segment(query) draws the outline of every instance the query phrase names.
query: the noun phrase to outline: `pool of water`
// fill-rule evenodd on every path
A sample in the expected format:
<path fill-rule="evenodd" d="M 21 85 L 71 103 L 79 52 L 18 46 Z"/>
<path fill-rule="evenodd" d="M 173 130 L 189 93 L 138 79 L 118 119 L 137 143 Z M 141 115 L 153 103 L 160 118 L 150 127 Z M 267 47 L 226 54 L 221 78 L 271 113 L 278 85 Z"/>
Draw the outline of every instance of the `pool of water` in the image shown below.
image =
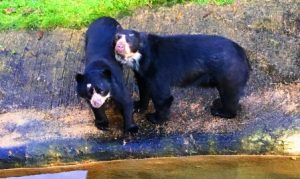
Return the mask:
<path fill-rule="evenodd" d="M 82 178 L 87 178 L 91 179 L 98 178 L 140 178 L 144 179 L 151 178 L 208 178 L 220 178 L 224 179 L 243 178 L 241 179 L 253 178 L 257 179 L 262 178 L 282 179 L 293 178 L 300 178 L 300 157 L 284 156 L 194 156 L 192 157 L 180 157 L 160 158 L 133 160 L 121 160 L 101 162 L 92 162 L 88 163 L 64 166 L 59 166 L 36 168 L 24 168 L 0 170 L 0 178 L 11 177 L 34 175 L 39 175 L 43 178 L 42 176 L 50 173 L 58 175 L 65 174 L 71 171 L 73 176 L 77 172 L 87 171 L 86 175 Z M 53 174 L 51 178 L 56 177 Z"/>

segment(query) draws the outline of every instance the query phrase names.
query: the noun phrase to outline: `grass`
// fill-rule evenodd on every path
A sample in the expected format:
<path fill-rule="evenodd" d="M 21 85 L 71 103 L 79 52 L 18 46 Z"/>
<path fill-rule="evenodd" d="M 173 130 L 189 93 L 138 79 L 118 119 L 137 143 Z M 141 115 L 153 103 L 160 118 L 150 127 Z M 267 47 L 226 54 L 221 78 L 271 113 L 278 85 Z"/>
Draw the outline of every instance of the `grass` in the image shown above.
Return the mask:
<path fill-rule="evenodd" d="M 200 4 L 204 4 L 213 3 L 219 5 L 231 4 L 235 0 L 0 0 L 0 30 L 15 29 L 32 29 L 41 28 L 46 29 L 58 27 L 75 28 L 79 28 L 88 24 L 95 19 L 101 16 L 110 16 L 114 17 L 122 15 L 127 15 L 135 9 L 140 7 L 147 6 L 151 7 L 171 5 L 181 3 L 192 2 Z"/>

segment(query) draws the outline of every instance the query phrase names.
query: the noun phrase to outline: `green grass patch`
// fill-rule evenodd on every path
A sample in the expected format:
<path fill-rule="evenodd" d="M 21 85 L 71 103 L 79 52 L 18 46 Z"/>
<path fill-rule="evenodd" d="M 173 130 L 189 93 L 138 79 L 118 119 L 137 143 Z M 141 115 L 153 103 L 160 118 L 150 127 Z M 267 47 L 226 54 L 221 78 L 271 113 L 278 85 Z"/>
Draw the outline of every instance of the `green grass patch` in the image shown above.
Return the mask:
<path fill-rule="evenodd" d="M 219 5 L 231 4 L 235 0 L 0 0 L 0 30 L 15 29 L 33 29 L 40 28 L 47 29 L 56 27 L 77 28 L 85 26 L 97 18 L 103 16 L 109 16 L 116 17 L 122 15 L 129 15 L 134 9 L 145 6 L 153 7 L 174 5 L 180 3 L 192 2 L 200 4 L 204 4 L 213 3 Z"/>

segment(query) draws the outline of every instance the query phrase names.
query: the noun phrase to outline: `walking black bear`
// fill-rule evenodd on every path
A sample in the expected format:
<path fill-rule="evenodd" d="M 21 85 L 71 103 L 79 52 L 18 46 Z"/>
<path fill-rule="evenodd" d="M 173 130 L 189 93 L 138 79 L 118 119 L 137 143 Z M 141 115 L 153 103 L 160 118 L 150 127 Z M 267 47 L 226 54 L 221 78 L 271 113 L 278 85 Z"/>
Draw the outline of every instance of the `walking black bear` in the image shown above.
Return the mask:
<path fill-rule="evenodd" d="M 150 98 L 152 99 L 156 112 L 147 115 L 147 119 L 154 123 L 162 123 L 168 118 L 173 98 L 170 91 L 170 86 L 196 86 L 217 87 L 220 97 L 214 101 L 211 110 L 211 115 L 227 118 L 232 118 L 236 116 L 239 100 L 247 81 L 249 77 L 249 63 L 243 49 L 239 45 L 232 41 L 223 37 L 214 35 L 179 35 L 161 36 L 153 34 L 142 33 L 132 30 L 119 28 L 115 41 L 115 55 L 117 60 L 123 64 L 128 65 L 134 69 L 135 74 L 139 88 L 140 100 L 135 103 L 135 110 L 146 110 Z"/>
<path fill-rule="evenodd" d="M 89 27 L 86 34 L 85 54 L 86 66 L 84 74 L 76 74 L 77 88 L 77 92 L 81 98 L 85 98 L 90 105 L 95 116 L 95 125 L 100 129 L 106 129 L 108 126 L 108 122 L 103 105 L 107 99 L 111 97 L 115 101 L 123 116 L 124 120 L 124 127 L 126 132 L 137 132 L 138 128 L 133 119 L 133 104 L 131 97 L 124 84 L 123 75 L 121 66 L 114 57 L 113 44 L 117 28 L 120 24 L 115 19 L 108 17 L 102 17 L 93 22 Z"/>

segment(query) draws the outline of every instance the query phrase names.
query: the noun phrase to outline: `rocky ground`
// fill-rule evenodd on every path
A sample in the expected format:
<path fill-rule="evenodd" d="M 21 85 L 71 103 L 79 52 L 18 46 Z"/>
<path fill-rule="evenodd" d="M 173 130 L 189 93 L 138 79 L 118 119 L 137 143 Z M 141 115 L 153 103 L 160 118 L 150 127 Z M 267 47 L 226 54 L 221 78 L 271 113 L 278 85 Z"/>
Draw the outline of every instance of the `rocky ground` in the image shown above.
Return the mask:
<path fill-rule="evenodd" d="M 194 33 L 217 34 L 233 39 L 246 49 L 252 67 L 251 76 L 244 96 L 241 101 L 241 110 L 236 119 L 224 119 L 210 116 L 208 107 L 217 96 L 217 91 L 213 89 L 204 89 L 190 88 L 186 89 L 174 88 L 173 92 L 175 99 L 173 106 L 170 120 L 161 126 L 151 124 L 145 119 L 143 114 L 135 114 L 135 119 L 140 127 L 140 132 L 134 136 L 124 135 L 122 131 L 122 117 L 108 104 L 108 111 L 110 118 L 110 131 L 99 131 L 93 125 L 93 117 L 86 104 L 76 96 L 74 75 L 84 69 L 83 52 L 84 30 L 56 29 L 52 31 L 9 31 L 0 33 L 0 159 L 1 167 L 40 165 L 51 162 L 65 162 L 65 158 L 69 157 L 68 162 L 79 156 L 80 160 L 125 158 L 138 157 L 202 154 L 300 154 L 299 142 L 300 138 L 300 8 L 300 2 L 295 0 L 281 1 L 250 1 L 242 0 L 228 6 L 220 7 L 211 5 L 201 6 L 190 4 L 150 9 L 146 8 L 138 10 L 131 16 L 118 19 L 124 27 L 161 34 Z M 136 97 L 136 87 L 131 73 L 128 69 L 124 73 L 131 91 Z"/>

